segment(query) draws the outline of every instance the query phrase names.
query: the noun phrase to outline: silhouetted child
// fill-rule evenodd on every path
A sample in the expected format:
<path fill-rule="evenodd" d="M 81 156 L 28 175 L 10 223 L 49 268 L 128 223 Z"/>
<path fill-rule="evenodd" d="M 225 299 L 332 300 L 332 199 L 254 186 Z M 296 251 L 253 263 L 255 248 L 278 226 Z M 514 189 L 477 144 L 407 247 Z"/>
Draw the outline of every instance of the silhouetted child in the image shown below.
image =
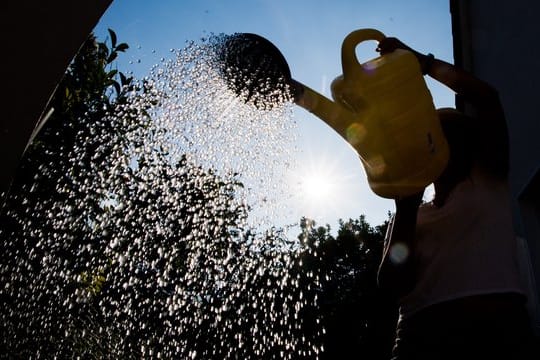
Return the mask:
<path fill-rule="evenodd" d="M 450 148 L 450 160 L 443 174 L 434 182 L 435 196 L 430 203 L 422 203 L 422 193 L 396 201 L 396 211 L 388 230 L 383 259 L 379 271 L 379 286 L 399 298 L 400 312 L 393 355 L 395 360 L 414 359 L 528 359 L 528 347 L 531 337 L 530 323 L 525 305 L 526 300 L 519 276 L 516 253 L 517 247 L 512 221 L 511 204 L 508 177 L 509 158 L 507 129 L 503 111 L 497 92 L 494 88 L 465 71 L 431 56 L 416 52 L 394 37 L 380 41 L 378 50 L 384 55 L 398 48 L 410 50 L 417 56 L 425 74 L 451 88 L 474 107 L 475 117 L 468 117 L 454 109 L 438 109 L 439 117 Z"/>

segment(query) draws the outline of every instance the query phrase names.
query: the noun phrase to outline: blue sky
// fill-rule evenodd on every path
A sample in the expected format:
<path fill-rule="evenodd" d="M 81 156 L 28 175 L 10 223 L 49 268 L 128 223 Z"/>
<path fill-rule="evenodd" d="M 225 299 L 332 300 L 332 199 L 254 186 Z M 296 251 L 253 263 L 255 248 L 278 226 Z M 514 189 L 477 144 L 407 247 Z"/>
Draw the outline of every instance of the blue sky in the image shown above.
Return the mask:
<path fill-rule="evenodd" d="M 432 52 L 437 58 L 453 62 L 451 24 L 448 0 L 335 0 L 331 1 L 277 0 L 168 0 L 154 1 L 132 0 L 114 0 L 94 31 L 101 40 L 107 36 L 107 27 L 117 32 L 118 40 L 130 44 L 129 52 L 120 58 L 118 68 L 132 70 L 137 77 L 143 77 L 161 57 L 169 57 L 171 48 L 182 48 L 186 42 L 213 34 L 243 32 L 257 33 L 269 39 L 281 50 L 287 60 L 294 78 L 325 95 L 330 97 L 330 82 L 341 73 L 340 50 L 343 39 L 349 32 L 361 28 L 375 28 L 390 36 L 396 36 L 420 52 Z M 303 214 L 313 217 L 320 223 L 328 223 L 334 227 L 338 218 L 355 218 L 364 213 L 372 226 L 382 223 L 394 208 L 393 201 L 379 198 L 370 191 L 362 168 L 356 155 L 345 142 L 321 121 L 300 108 L 295 114 L 299 133 L 299 154 L 304 172 L 332 183 L 328 192 L 304 204 Z M 454 106 L 454 94 L 446 88 L 428 79 L 428 84 L 437 107 Z M 358 54 L 360 61 L 376 57 L 375 44 L 359 45 Z M 312 185 L 324 192 L 321 182 Z"/>

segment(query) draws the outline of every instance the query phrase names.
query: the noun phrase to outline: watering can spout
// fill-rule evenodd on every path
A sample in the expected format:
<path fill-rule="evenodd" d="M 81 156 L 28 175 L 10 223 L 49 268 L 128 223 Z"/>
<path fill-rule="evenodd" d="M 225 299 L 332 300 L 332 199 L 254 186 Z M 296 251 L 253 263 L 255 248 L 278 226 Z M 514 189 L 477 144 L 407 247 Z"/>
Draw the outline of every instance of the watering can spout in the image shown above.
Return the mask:
<path fill-rule="evenodd" d="M 347 133 L 355 123 L 359 126 L 362 118 L 362 114 L 356 114 L 305 85 L 293 79 L 292 81 L 294 92 L 294 100 L 295 104 L 314 114 L 323 121 L 340 135 L 349 141 Z"/>

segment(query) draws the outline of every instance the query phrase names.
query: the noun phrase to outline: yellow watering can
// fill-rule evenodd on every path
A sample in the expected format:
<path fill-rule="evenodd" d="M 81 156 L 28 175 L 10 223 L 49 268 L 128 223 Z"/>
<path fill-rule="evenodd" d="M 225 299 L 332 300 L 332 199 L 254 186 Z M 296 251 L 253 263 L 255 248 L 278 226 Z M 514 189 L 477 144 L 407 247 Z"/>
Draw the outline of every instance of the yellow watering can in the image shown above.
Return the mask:
<path fill-rule="evenodd" d="M 426 85 L 417 59 L 411 52 L 400 49 L 360 64 L 356 56 L 356 45 L 367 40 L 381 40 L 386 36 L 375 29 L 360 29 L 349 34 L 344 40 L 342 47 L 342 60 L 343 74 L 335 79 L 331 86 L 334 102 L 292 78 L 286 61 L 277 48 L 267 40 L 255 34 L 237 34 L 229 39 L 224 56 L 227 79 L 235 91 L 257 106 L 269 107 L 283 100 L 287 89 L 291 90 L 295 103 L 311 112 L 324 121 L 350 143 L 358 153 L 365 169 L 370 187 L 378 195 L 387 198 L 398 198 L 419 192 L 436 179 L 446 167 L 449 155 L 448 145 L 442 131 L 431 95 Z"/>

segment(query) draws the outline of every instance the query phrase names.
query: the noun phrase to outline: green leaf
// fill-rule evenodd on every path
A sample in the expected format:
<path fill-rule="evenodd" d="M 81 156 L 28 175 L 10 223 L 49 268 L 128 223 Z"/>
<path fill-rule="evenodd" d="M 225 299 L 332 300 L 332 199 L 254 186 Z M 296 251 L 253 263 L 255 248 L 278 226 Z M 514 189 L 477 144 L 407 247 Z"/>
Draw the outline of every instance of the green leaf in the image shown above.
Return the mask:
<path fill-rule="evenodd" d="M 125 75 L 121 72 L 119 72 L 120 80 L 121 85 L 124 86 L 122 85 L 126 85 L 128 84 L 128 80 Z"/>
<path fill-rule="evenodd" d="M 107 59 L 107 63 L 109 64 L 111 63 L 117 58 L 118 54 L 116 51 L 113 51 L 109 56 Z"/>
<path fill-rule="evenodd" d="M 115 81 L 115 82 L 112 83 L 112 84 L 116 91 L 118 97 L 120 95 L 121 91 L 121 87 L 119 83 Z"/>
<path fill-rule="evenodd" d="M 106 44 L 100 42 L 98 45 L 99 49 L 105 59 L 108 55 L 109 53 L 109 50 Z"/>
<path fill-rule="evenodd" d="M 129 48 L 129 45 L 125 43 L 122 43 L 118 45 L 115 49 L 116 51 L 123 52 Z"/>
<path fill-rule="evenodd" d="M 118 72 L 117 68 L 112 70 L 107 73 L 107 75 L 109 78 L 113 78 Z"/>
<path fill-rule="evenodd" d="M 116 47 L 117 37 L 114 31 L 113 30 L 109 28 L 108 31 L 110 35 L 111 39 L 111 47 L 114 48 Z"/>

